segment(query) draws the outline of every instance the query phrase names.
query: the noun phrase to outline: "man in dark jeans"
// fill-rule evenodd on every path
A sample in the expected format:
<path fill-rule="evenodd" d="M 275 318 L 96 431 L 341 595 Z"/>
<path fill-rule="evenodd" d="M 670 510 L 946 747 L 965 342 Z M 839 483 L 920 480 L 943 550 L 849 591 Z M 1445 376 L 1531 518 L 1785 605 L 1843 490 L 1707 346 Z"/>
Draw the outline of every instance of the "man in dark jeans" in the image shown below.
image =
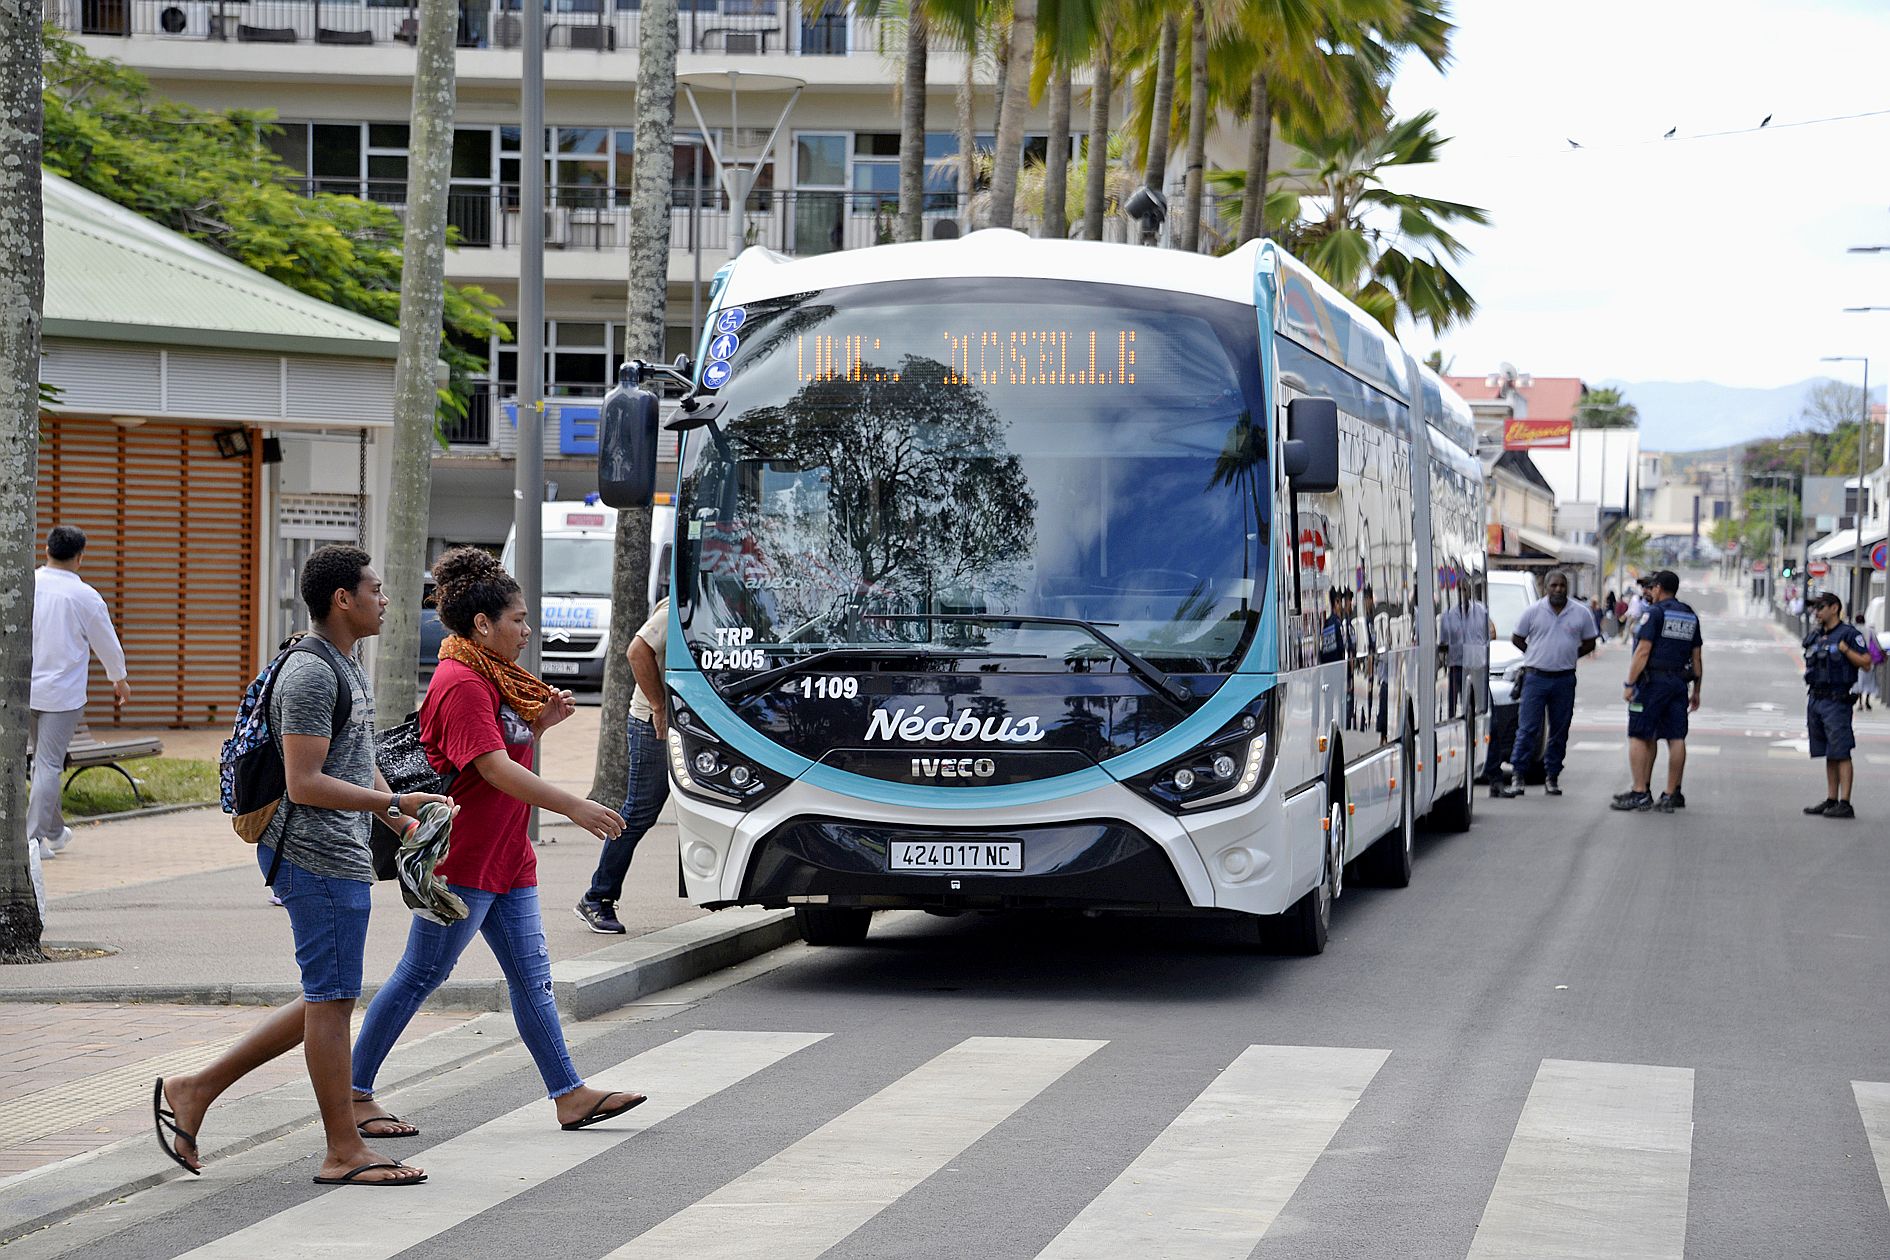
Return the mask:
<path fill-rule="evenodd" d="M 1560 779 L 1575 699 L 1575 672 L 1578 659 L 1594 652 L 1599 632 L 1588 606 L 1569 598 L 1569 578 L 1557 570 L 1546 579 L 1547 595 L 1523 612 L 1511 640 L 1523 653 L 1525 676 L 1511 761 L 1515 781 L 1500 793 L 1512 797 L 1523 795 L 1522 778 L 1533 761 L 1546 723 L 1545 790 L 1548 795 L 1561 796 Z"/>
<path fill-rule="evenodd" d="M 620 811 L 626 825 L 621 833 L 605 843 L 588 891 L 575 907 L 576 914 L 597 934 L 623 934 L 627 930 L 614 913 L 636 846 L 657 817 L 668 795 L 666 741 L 668 726 L 661 660 L 666 648 L 669 599 L 660 600 L 630 643 L 628 656 L 635 682 L 627 728 L 629 770 L 626 799 Z"/>

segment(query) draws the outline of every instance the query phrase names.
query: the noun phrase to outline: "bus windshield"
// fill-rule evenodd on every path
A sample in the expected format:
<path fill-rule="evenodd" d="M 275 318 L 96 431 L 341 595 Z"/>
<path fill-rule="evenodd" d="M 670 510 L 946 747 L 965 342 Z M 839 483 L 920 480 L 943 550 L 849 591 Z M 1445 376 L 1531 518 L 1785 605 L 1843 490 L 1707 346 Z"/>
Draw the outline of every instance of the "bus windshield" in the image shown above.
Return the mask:
<path fill-rule="evenodd" d="M 1256 627 L 1267 578 L 1270 487 L 1253 308 L 1198 296 L 1115 286 L 1006 279 L 887 282 L 751 305 L 720 321 L 740 328 L 710 345 L 724 407 L 714 426 L 687 436 L 678 519 L 678 611 L 691 649 L 718 668 L 758 668 L 834 647 L 930 645 L 943 653 L 1004 658 L 986 668 L 1121 671 L 1123 662 L 1082 625 L 1002 621 L 1004 615 L 1085 623 L 1167 672 L 1231 672 Z"/>

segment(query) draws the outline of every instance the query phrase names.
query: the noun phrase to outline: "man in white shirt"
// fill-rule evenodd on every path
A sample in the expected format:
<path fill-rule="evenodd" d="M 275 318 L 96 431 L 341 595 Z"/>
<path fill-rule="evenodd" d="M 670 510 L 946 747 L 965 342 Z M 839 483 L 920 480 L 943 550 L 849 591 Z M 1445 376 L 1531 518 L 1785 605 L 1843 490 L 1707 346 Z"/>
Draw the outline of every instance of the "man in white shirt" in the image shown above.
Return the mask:
<path fill-rule="evenodd" d="M 48 563 L 36 571 L 30 708 L 34 730 L 35 753 L 29 802 L 28 836 L 38 842 L 42 859 L 56 855 L 72 839 L 61 810 L 61 779 L 68 748 L 85 709 L 90 654 L 96 654 L 113 688 L 114 708 L 121 707 L 130 696 L 125 657 L 101 595 L 78 577 L 87 541 L 82 529 L 61 524 L 50 531 L 46 544 Z"/>
<path fill-rule="evenodd" d="M 1575 699 L 1577 661 L 1595 650 L 1599 631 L 1589 607 L 1569 598 L 1569 580 L 1565 572 L 1551 571 L 1544 584 L 1548 594 L 1524 611 L 1516 626 L 1511 642 L 1524 653 L 1522 664 L 1525 674 L 1511 759 L 1514 781 L 1501 795 L 1521 796 L 1524 773 L 1536 758 L 1547 726 L 1546 747 L 1542 754 L 1547 795 L 1560 796 L 1559 776 L 1563 766 Z"/>

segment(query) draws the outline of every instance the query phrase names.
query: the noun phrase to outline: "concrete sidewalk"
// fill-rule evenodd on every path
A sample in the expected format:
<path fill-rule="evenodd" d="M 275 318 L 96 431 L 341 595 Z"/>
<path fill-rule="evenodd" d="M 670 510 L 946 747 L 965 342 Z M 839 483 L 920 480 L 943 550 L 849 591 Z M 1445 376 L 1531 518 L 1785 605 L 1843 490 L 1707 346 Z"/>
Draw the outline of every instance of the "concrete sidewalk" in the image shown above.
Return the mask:
<path fill-rule="evenodd" d="M 270 900 L 253 848 L 243 843 L 213 806 L 74 826 L 72 845 L 44 866 L 49 901 L 44 938 L 48 945 L 94 945 L 110 951 L 105 957 L 0 968 L 0 1178 L 74 1158 L 148 1130 L 150 1079 L 205 1063 L 255 1024 L 262 1005 L 279 1005 L 300 993 L 288 919 Z M 558 1000 L 568 1021 L 592 1017 L 640 996 L 752 957 L 793 938 L 792 918 L 784 912 L 731 911 L 710 915 L 677 896 L 674 816 L 668 808 L 637 849 L 619 910 L 629 936 L 593 934 L 572 912 L 597 862 L 601 843 L 555 815 L 545 815 L 538 855 L 541 899 Z M 506 991 L 491 949 L 476 942 L 402 1042 L 456 1029 L 479 1012 L 507 1009 Z M 581 796 L 589 790 L 598 714 L 592 707 L 551 732 L 542 749 L 545 776 Z M 403 949 L 411 916 L 393 883 L 376 885 L 365 967 L 368 995 L 390 974 Z M 241 1087 L 244 1094 L 307 1082 L 299 1055 L 273 1062 Z M 510 1014 L 481 1020 L 482 1044 L 500 1047 L 510 1041 Z"/>

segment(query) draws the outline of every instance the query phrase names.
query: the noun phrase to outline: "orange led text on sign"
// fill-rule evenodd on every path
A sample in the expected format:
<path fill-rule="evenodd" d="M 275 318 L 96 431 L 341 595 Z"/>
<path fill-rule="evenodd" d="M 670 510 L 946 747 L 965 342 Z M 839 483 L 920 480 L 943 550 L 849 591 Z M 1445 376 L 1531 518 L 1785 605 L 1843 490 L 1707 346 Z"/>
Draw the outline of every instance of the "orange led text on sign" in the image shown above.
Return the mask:
<path fill-rule="evenodd" d="M 948 356 L 945 385 L 1079 386 L 1135 385 L 1137 357 L 1135 330 L 1119 329 L 1110 337 L 1095 331 L 1076 335 L 1067 330 L 990 330 L 943 334 Z M 882 350 L 881 338 L 852 334 L 839 336 L 812 334 L 796 337 L 796 380 L 801 381 L 899 382 L 901 373 L 871 366 L 865 356 Z"/>

